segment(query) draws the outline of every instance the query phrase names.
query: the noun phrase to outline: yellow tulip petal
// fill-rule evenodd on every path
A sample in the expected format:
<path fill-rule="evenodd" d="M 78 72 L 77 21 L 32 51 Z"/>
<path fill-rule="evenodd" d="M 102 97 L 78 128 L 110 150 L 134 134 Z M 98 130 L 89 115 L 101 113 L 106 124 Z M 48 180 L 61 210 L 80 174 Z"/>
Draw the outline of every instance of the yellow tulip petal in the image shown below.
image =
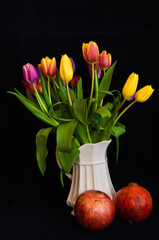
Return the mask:
<path fill-rule="evenodd" d="M 138 82 L 138 74 L 132 73 L 128 78 L 123 88 L 122 93 L 124 98 L 127 99 L 131 97 L 135 94 L 137 88 Z"/>
<path fill-rule="evenodd" d="M 148 85 L 142 88 L 138 91 L 136 92 L 135 96 L 135 100 L 138 102 L 144 102 L 148 100 L 154 91 L 154 90 L 151 85 Z"/>

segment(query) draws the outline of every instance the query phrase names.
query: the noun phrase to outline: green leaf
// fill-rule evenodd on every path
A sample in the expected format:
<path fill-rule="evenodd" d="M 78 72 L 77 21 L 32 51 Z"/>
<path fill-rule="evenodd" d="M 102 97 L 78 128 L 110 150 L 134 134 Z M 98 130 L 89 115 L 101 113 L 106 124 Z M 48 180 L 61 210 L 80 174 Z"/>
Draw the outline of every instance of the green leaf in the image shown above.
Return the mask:
<path fill-rule="evenodd" d="M 60 180 L 62 187 L 64 187 L 63 174 L 63 170 L 61 168 L 60 175 Z"/>
<path fill-rule="evenodd" d="M 46 169 L 46 158 L 48 154 L 47 145 L 46 147 L 48 136 L 52 129 L 52 127 L 50 127 L 48 128 L 42 129 L 37 133 L 36 138 L 36 155 L 38 166 L 43 176 L 44 176 Z"/>
<path fill-rule="evenodd" d="M 112 135 L 118 138 L 120 136 L 126 132 L 125 126 L 122 124 L 118 123 L 118 125 L 112 126 L 111 131 Z"/>
<path fill-rule="evenodd" d="M 17 97 L 20 102 L 21 100 L 21 102 L 30 112 L 41 120 L 50 125 L 54 127 L 56 127 L 60 124 L 56 121 L 57 120 L 51 119 L 38 108 L 37 108 L 35 103 L 31 101 L 21 94 L 19 95 L 18 93 L 14 92 L 7 92 Z"/>
<path fill-rule="evenodd" d="M 63 123 L 65 124 L 60 124 L 57 128 L 57 132 L 56 136 L 57 138 L 57 146 L 59 151 L 70 152 L 70 151 L 72 148 L 72 139 L 75 128 L 77 124 L 77 121 L 71 121 L 73 122 Z"/>
<path fill-rule="evenodd" d="M 64 102 L 68 102 L 68 98 L 67 93 L 66 86 L 62 86 L 59 90 L 58 88 L 59 95 L 62 101 Z M 72 102 L 76 101 L 77 99 L 75 93 L 72 89 L 69 88 L 69 90 Z"/>
<path fill-rule="evenodd" d="M 76 127 L 75 132 L 78 137 L 79 140 L 81 144 L 89 143 L 89 141 L 87 133 L 86 125 L 81 123 L 82 122 L 78 122 Z"/>
<path fill-rule="evenodd" d="M 40 109 L 39 104 L 38 106 L 37 101 L 35 97 L 33 96 L 35 95 L 33 95 L 29 92 L 26 90 L 26 95 L 28 99 L 32 102 L 34 102 L 36 106 Z"/>
<path fill-rule="evenodd" d="M 73 147 L 69 152 L 61 151 L 58 150 L 58 156 L 60 163 L 62 167 L 62 170 L 66 173 L 70 173 L 70 171 L 74 163 L 78 157 L 80 152 L 78 148 L 77 147 Z"/>
<path fill-rule="evenodd" d="M 100 104 L 104 97 L 105 97 L 106 93 L 102 93 L 102 91 L 108 91 L 110 86 L 114 70 L 116 64 L 116 60 L 113 65 L 109 68 L 103 77 L 99 85 L 99 92 L 98 103 Z"/>
<path fill-rule="evenodd" d="M 100 114 L 102 118 L 107 117 L 111 117 L 111 112 L 109 110 L 109 104 L 107 104 L 97 109 L 96 113 Z"/>
<path fill-rule="evenodd" d="M 81 77 L 77 84 L 77 98 L 78 100 L 82 100 L 83 98 L 83 92 L 82 83 L 82 79 Z"/>
<path fill-rule="evenodd" d="M 81 123 L 86 124 L 86 119 L 87 103 L 87 99 L 82 99 L 84 100 L 78 101 L 73 102 L 73 110 L 76 117 Z"/>
<path fill-rule="evenodd" d="M 46 103 L 48 106 L 49 108 L 51 105 L 51 103 L 48 95 L 46 86 L 44 77 L 41 72 L 41 68 L 39 68 L 39 72 L 41 77 L 42 91 L 43 95 L 44 98 Z"/>

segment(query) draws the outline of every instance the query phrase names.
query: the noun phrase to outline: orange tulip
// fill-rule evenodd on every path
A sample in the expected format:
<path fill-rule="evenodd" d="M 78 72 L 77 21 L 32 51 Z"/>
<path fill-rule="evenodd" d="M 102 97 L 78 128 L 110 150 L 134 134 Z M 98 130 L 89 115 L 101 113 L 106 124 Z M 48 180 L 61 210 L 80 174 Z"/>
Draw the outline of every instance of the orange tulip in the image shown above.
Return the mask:
<path fill-rule="evenodd" d="M 106 54 L 108 53 L 104 50 L 100 55 L 99 61 L 100 63 L 100 69 L 103 70 L 107 70 L 111 65 L 112 61 L 111 54 L 110 53 Z"/>
<path fill-rule="evenodd" d="M 54 74 L 55 76 L 56 70 L 56 59 L 55 57 L 51 59 L 48 57 L 44 57 L 46 58 L 42 58 L 41 61 L 41 70 L 42 74 L 46 77 L 49 77 L 47 76 L 52 77 Z"/>
<path fill-rule="evenodd" d="M 82 50 L 83 56 L 87 63 L 88 62 L 90 64 L 91 64 L 95 63 L 99 61 L 99 52 L 98 45 L 94 42 L 90 41 L 89 43 L 83 43 L 82 48 Z"/>

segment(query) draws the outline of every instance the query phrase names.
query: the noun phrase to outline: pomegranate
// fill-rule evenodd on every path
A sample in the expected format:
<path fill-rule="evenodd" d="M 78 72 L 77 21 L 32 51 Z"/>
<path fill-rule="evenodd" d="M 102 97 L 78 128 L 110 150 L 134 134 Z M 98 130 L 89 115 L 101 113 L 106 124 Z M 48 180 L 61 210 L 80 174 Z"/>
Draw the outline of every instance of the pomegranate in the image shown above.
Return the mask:
<path fill-rule="evenodd" d="M 90 190 L 81 194 L 77 199 L 75 206 L 75 216 L 78 223 L 82 226 L 90 230 L 101 230 L 110 226 L 113 221 L 115 214 L 115 207 L 113 202 L 109 197 L 108 195 L 100 191 Z"/>
<path fill-rule="evenodd" d="M 144 188 L 140 186 L 136 183 L 129 183 L 128 186 L 124 187 L 117 192 L 114 198 L 114 203 L 116 207 L 116 211 L 121 217 L 130 222 L 139 222 L 145 219 L 150 215 L 152 208 L 152 198 L 149 192 Z"/>

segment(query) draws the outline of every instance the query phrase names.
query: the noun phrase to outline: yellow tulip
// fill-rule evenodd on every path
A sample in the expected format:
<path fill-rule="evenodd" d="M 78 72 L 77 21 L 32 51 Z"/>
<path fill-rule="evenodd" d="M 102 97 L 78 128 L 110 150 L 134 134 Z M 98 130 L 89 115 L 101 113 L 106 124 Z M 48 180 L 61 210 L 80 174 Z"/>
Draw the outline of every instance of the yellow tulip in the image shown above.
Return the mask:
<path fill-rule="evenodd" d="M 62 80 L 67 83 L 71 81 L 73 77 L 73 68 L 72 63 L 69 57 L 65 54 L 66 55 L 62 55 L 60 63 L 60 75 Z"/>
<path fill-rule="evenodd" d="M 127 99 L 128 99 L 134 95 L 136 91 L 138 83 L 138 74 L 134 73 L 132 73 L 128 78 L 123 88 L 122 93 L 124 98 Z"/>
<path fill-rule="evenodd" d="M 154 90 L 151 85 L 148 85 L 144 87 L 137 91 L 135 95 L 135 100 L 138 102 L 144 102 L 149 99 L 149 98 L 152 94 Z"/>

